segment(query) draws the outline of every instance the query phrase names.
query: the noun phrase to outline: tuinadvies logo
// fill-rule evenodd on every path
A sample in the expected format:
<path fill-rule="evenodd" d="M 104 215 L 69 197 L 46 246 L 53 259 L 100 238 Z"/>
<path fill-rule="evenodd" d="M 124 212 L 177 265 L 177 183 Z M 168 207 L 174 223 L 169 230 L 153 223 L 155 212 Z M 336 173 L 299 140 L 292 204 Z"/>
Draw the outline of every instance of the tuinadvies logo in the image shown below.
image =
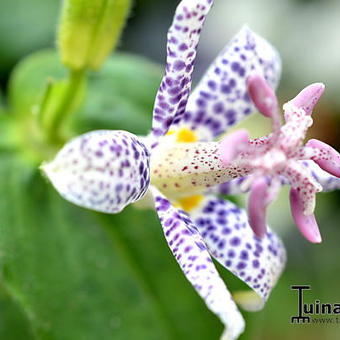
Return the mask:
<path fill-rule="evenodd" d="M 340 318 L 329 318 L 329 316 L 340 315 L 340 303 L 322 303 L 317 299 L 310 303 L 304 303 L 304 291 L 311 290 L 311 285 L 292 285 L 291 289 L 297 291 L 298 303 L 298 308 L 297 315 L 291 317 L 291 323 L 304 323 L 317 322 L 324 321 L 321 323 L 340 323 Z M 318 316 L 328 316 L 328 318 L 315 318 L 316 314 Z"/>

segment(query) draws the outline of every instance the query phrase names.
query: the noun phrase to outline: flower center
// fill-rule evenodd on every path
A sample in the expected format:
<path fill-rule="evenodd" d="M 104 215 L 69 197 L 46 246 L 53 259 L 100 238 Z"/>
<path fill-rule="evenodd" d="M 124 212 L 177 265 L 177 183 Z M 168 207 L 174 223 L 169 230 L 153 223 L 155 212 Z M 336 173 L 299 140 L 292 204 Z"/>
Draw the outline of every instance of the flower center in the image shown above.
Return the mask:
<path fill-rule="evenodd" d="M 263 171 L 266 174 L 272 174 L 272 175 L 276 174 L 281 171 L 286 167 L 287 161 L 287 157 L 285 153 L 281 150 L 275 147 L 270 150 L 264 153 L 261 157 L 257 158 L 252 162 L 250 163 L 253 163 L 253 167 Z"/>
<path fill-rule="evenodd" d="M 168 134 L 161 138 L 157 147 L 153 149 L 151 157 L 151 184 L 155 186 L 171 199 L 175 200 L 193 195 L 201 194 L 207 188 L 227 181 L 233 178 L 245 175 L 236 166 L 229 167 L 225 167 L 221 161 L 219 155 L 219 142 L 197 142 L 197 136 L 195 132 L 187 128 L 181 128 L 176 130 L 171 130 Z"/>

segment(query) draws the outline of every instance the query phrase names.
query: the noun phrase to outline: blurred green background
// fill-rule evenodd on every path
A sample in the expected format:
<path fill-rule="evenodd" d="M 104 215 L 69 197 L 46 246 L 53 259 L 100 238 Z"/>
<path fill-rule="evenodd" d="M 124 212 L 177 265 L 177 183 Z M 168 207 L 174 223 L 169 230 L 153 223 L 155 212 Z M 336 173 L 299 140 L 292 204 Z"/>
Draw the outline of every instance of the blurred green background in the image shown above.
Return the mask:
<path fill-rule="evenodd" d="M 223 328 L 215 317 L 208 311 L 186 280 L 169 252 L 155 214 L 130 207 L 117 216 L 106 216 L 89 212 L 63 201 L 37 172 L 20 159 L 7 152 L 2 155 L 0 167 L 0 340 L 51 339 L 55 340 L 134 339 L 217 339 Z M 260 0 L 245 0 L 237 1 L 217 0 L 208 18 L 201 39 L 195 75 L 196 82 L 217 53 L 244 23 L 273 43 L 282 55 L 283 73 L 278 95 L 283 104 L 308 83 L 322 80 L 326 85 L 326 93 L 318 105 L 310 134 L 339 149 L 340 73 L 339 0 L 286 0 L 282 1 Z M 153 98 L 162 72 L 160 65 L 164 62 L 166 35 L 177 1 L 137 0 L 134 6 L 116 54 L 105 65 L 100 72 L 91 74 L 87 98 L 74 123 L 79 133 L 96 128 L 122 128 L 139 134 L 148 131 Z M 270 210 L 271 225 L 283 237 L 288 253 L 287 267 L 264 310 L 257 313 L 245 313 L 247 328 L 241 339 L 320 339 L 331 340 L 340 338 L 340 325 L 291 325 L 290 318 L 297 310 L 297 294 L 289 289 L 292 284 L 310 284 L 313 291 L 306 293 L 306 301 L 340 302 L 340 227 L 339 193 L 318 194 L 317 215 L 323 238 L 322 245 L 311 245 L 304 240 L 292 224 L 286 192 L 282 192 L 279 200 Z M 0 0 L 0 78 L 3 103 L 11 86 L 12 98 L 12 109 L 25 110 L 23 102 L 30 101 L 48 73 L 62 76 L 65 72 L 52 52 L 39 54 L 18 68 L 18 62 L 33 52 L 54 47 L 56 27 L 61 1 L 53 0 Z M 255 134 L 262 135 L 269 124 L 255 115 L 247 124 Z M 231 289 L 241 286 L 231 275 L 221 270 Z M 17 79 L 9 86 L 10 75 L 16 67 Z M 26 93 L 20 90 L 25 82 L 30 85 Z M 138 54 L 142 59 L 125 54 Z"/>

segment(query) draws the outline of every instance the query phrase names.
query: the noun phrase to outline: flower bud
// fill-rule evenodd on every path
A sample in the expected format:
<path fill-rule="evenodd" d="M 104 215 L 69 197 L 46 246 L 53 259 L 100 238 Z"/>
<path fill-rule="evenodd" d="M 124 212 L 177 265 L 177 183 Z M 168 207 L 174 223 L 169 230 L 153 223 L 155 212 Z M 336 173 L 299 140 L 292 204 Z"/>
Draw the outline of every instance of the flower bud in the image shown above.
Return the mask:
<path fill-rule="evenodd" d="M 131 0 L 64 0 L 58 35 L 58 43 L 62 62 L 71 69 L 75 70 L 79 70 L 87 68 L 94 69 L 98 69 L 110 52 L 116 45 L 127 17 L 130 8 Z"/>

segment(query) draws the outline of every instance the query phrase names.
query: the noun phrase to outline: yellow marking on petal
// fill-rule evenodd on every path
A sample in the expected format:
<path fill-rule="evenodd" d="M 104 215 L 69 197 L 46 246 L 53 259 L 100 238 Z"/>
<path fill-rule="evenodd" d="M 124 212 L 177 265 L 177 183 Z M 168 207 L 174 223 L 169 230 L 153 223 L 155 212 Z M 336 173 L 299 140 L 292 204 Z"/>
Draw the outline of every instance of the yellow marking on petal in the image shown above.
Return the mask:
<path fill-rule="evenodd" d="M 183 209 L 181 205 L 178 201 L 176 201 L 171 204 L 176 208 Z"/>
<path fill-rule="evenodd" d="M 168 135 L 173 135 L 175 132 L 175 130 L 170 130 L 165 134 Z"/>
<path fill-rule="evenodd" d="M 178 130 L 176 142 L 190 143 L 195 142 L 198 140 L 197 134 L 193 131 L 187 128 L 182 128 Z"/>
<path fill-rule="evenodd" d="M 204 196 L 202 195 L 195 195 L 183 198 L 182 198 L 177 201 L 179 205 L 184 211 L 189 212 L 198 206 L 204 198 Z"/>
<path fill-rule="evenodd" d="M 263 301 L 259 295 L 253 291 L 239 291 L 232 294 L 234 301 L 244 309 L 248 311 L 256 311 L 260 310 L 263 306 L 264 302 Z"/>

